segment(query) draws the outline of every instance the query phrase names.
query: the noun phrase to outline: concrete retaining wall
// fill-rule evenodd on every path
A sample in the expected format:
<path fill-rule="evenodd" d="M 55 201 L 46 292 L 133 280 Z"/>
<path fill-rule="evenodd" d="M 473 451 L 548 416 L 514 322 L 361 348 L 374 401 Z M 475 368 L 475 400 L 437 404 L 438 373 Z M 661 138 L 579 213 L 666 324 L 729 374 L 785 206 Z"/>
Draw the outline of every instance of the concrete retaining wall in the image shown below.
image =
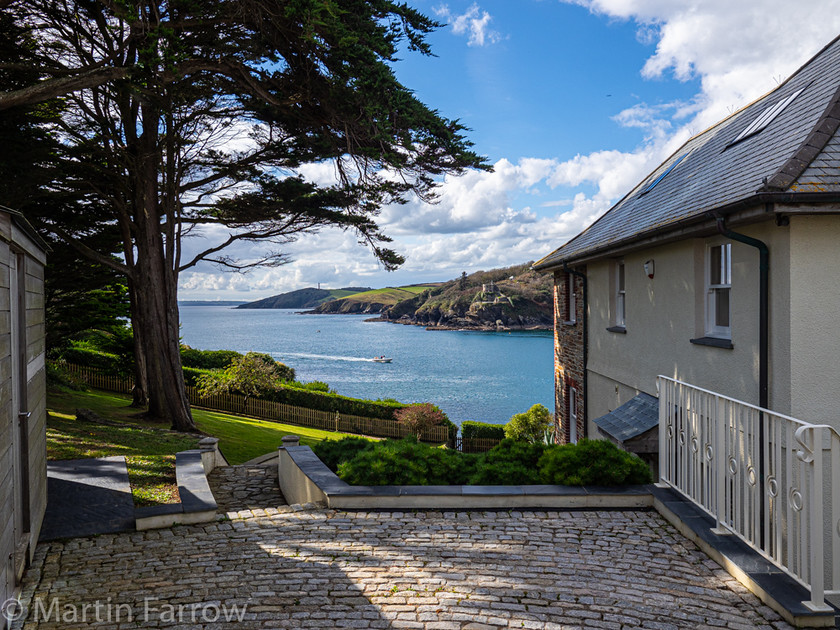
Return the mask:
<path fill-rule="evenodd" d="M 176 454 L 176 477 L 181 503 L 146 507 L 135 509 L 135 526 L 138 531 L 150 529 L 165 528 L 177 524 L 193 524 L 213 521 L 216 517 L 217 505 L 207 481 L 207 475 L 217 466 L 228 464 L 218 448 L 218 438 L 205 438 L 199 442 L 199 449 L 180 452 Z"/>

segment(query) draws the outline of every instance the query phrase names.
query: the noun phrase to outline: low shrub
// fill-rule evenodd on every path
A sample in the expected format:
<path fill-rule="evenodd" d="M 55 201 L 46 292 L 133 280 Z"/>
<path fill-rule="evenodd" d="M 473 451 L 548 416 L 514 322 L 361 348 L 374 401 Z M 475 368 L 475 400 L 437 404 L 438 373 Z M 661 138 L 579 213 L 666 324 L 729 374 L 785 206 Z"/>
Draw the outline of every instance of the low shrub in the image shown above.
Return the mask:
<path fill-rule="evenodd" d="M 373 447 L 362 450 L 351 459 L 340 463 L 337 468 L 339 477 L 349 484 L 356 485 L 442 485 L 466 483 L 471 469 L 470 457 L 448 449 L 437 448 L 417 442 L 415 438 L 408 437 L 401 440 L 387 440 L 377 443 Z"/>
<path fill-rule="evenodd" d="M 485 423 L 474 421 L 464 421 L 461 425 L 461 430 L 462 438 L 467 439 L 494 439 L 503 440 L 505 437 L 504 425 Z"/>
<path fill-rule="evenodd" d="M 47 387 L 51 389 L 60 388 L 64 388 L 76 391 L 84 391 L 88 389 L 84 379 L 75 375 L 66 369 L 66 364 L 59 362 L 48 360 L 46 363 L 46 379 Z"/>
<path fill-rule="evenodd" d="M 413 436 L 402 439 L 372 442 L 357 438 L 324 442 L 315 447 L 316 454 L 347 483 L 354 485 L 508 485 L 539 484 L 612 486 L 649 483 L 651 478 L 647 465 L 639 458 L 618 448 L 610 442 L 601 440 L 581 440 L 578 444 L 562 445 L 548 445 L 507 439 L 486 453 L 475 455 L 421 444 Z"/>
<path fill-rule="evenodd" d="M 469 478 L 468 483 L 472 485 L 527 485 L 540 483 L 538 471 L 532 468 L 527 467 L 523 463 L 514 461 L 502 460 L 498 461 L 482 462 L 476 466 L 476 470 Z"/>
<path fill-rule="evenodd" d="M 649 468 L 641 459 L 632 454 L 622 450 L 609 441 L 583 439 L 576 444 L 561 445 L 547 449 L 539 461 L 538 466 L 543 483 L 578 486 L 583 485 L 598 485 L 607 486 L 650 483 L 651 475 Z"/>
<path fill-rule="evenodd" d="M 338 469 L 339 464 L 350 460 L 363 450 L 370 447 L 374 447 L 376 442 L 362 438 L 350 437 L 339 440 L 324 440 L 318 443 L 313 449 L 314 452 L 323 463 L 335 473 Z"/>
<path fill-rule="evenodd" d="M 491 485 L 536 484 L 541 482 L 539 475 L 537 464 L 547 447 L 541 443 L 530 443 L 518 441 L 508 438 L 489 451 L 480 455 L 474 473 L 468 481 L 472 484 Z"/>

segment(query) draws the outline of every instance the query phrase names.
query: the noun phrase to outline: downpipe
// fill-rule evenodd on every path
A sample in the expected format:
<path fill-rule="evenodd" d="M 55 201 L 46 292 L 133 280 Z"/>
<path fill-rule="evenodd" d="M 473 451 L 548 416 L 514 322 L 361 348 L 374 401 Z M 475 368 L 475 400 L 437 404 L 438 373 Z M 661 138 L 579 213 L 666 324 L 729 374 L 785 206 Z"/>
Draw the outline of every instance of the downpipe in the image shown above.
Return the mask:
<path fill-rule="evenodd" d="M 759 253 L 759 406 L 763 409 L 769 409 L 769 249 L 764 242 L 749 236 L 732 231 L 726 227 L 725 218 L 719 214 L 715 214 L 718 232 L 725 237 L 758 249 Z M 759 412 L 758 458 L 759 478 L 763 483 L 766 477 L 766 465 L 764 451 L 765 436 L 764 413 Z M 765 522 L 764 515 L 766 507 L 766 499 L 763 489 L 759 494 L 760 509 L 759 522 L 760 546 L 764 548 L 765 538 Z"/>

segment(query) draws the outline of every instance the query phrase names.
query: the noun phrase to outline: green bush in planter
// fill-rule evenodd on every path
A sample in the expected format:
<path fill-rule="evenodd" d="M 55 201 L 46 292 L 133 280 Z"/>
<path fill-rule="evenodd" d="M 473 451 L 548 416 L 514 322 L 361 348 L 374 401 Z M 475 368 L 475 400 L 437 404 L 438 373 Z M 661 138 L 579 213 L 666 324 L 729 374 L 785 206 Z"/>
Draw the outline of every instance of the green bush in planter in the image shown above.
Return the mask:
<path fill-rule="evenodd" d="M 609 441 L 583 439 L 576 444 L 561 445 L 547 449 L 538 462 L 539 473 L 543 483 L 578 486 L 585 485 L 611 486 L 650 483 L 651 475 L 648 466 L 638 457 L 622 450 Z"/>
<path fill-rule="evenodd" d="M 437 448 L 417 442 L 416 438 L 408 437 L 401 440 L 387 440 L 377 443 L 372 448 L 362 450 L 351 459 L 338 464 L 338 476 L 350 485 L 442 485 L 466 483 L 470 470 L 471 458 L 452 450 Z"/>
<path fill-rule="evenodd" d="M 546 449 L 545 444 L 523 442 L 508 438 L 489 451 L 478 456 L 475 471 L 468 481 L 472 485 L 506 485 L 535 484 L 540 483 L 537 464 Z"/>
<path fill-rule="evenodd" d="M 313 449 L 314 452 L 323 463 L 334 472 L 336 472 L 340 463 L 350 460 L 360 452 L 368 448 L 373 448 L 377 443 L 367 439 L 352 437 L 348 437 L 340 440 L 325 440 L 318 443 Z"/>

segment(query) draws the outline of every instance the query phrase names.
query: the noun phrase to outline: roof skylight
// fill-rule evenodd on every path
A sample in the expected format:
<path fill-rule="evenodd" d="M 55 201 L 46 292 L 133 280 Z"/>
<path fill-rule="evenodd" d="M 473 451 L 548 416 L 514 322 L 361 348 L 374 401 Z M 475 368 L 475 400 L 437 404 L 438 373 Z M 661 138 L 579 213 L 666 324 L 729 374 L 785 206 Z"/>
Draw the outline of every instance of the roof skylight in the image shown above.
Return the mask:
<path fill-rule="evenodd" d="M 780 100 L 773 105 L 767 108 L 751 123 L 729 144 L 731 145 L 758 133 L 764 129 L 792 102 L 806 89 L 803 87 L 785 98 Z"/>
<path fill-rule="evenodd" d="M 663 179 L 689 154 L 685 153 L 676 160 L 660 175 L 654 180 L 642 191 L 641 195 L 647 194 L 649 192 Z"/>

